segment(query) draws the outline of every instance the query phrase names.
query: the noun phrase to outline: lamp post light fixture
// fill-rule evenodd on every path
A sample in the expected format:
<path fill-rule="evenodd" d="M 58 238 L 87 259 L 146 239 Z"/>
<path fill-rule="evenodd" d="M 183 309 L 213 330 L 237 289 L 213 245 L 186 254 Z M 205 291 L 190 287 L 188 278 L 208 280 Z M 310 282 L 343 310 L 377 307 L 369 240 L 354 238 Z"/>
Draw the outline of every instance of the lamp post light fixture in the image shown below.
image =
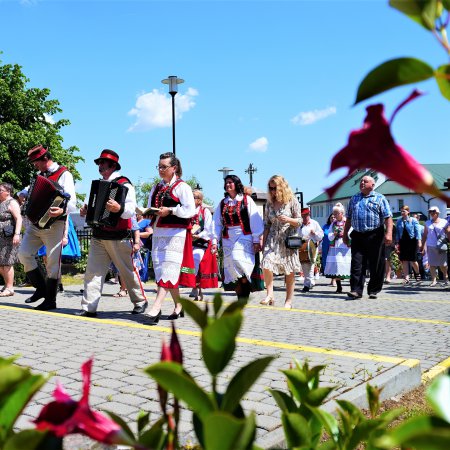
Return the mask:
<path fill-rule="evenodd" d="M 296 197 L 299 203 L 300 203 L 301 209 L 303 209 L 303 192 L 299 191 L 297 187 L 296 190 L 296 192 L 294 194 Z"/>
<path fill-rule="evenodd" d="M 175 97 L 178 91 L 178 84 L 184 83 L 184 80 L 179 78 L 176 76 L 169 76 L 168 78 L 161 81 L 164 85 L 165 84 L 169 85 L 169 93 L 172 99 L 172 130 L 173 152 L 176 156 L 175 135 Z"/>
<path fill-rule="evenodd" d="M 225 179 L 230 173 L 230 172 L 234 171 L 233 169 L 226 167 L 221 168 L 223 169 L 218 169 L 219 172 L 223 172 L 223 179 Z"/>

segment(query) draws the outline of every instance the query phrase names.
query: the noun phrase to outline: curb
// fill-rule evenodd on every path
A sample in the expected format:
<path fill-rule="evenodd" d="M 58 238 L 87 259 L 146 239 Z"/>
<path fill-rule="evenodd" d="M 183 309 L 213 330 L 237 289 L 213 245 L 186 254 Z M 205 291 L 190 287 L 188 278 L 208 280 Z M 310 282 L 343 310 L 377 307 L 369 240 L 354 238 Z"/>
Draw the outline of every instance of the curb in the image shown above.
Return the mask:
<path fill-rule="evenodd" d="M 421 385 L 421 371 L 420 360 L 408 359 L 402 362 L 352 389 L 335 397 L 323 405 L 322 409 L 334 415 L 336 414 L 337 405 L 335 400 L 344 400 L 352 402 L 359 408 L 368 409 L 366 387 L 368 383 L 382 389 L 380 396 L 380 402 L 409 391 Z M 285 440 L 284 431 L 281 425 L 276 430 L 269 432 L 261 438 L 257 440 L 255 444 L 265 449 L 270 449 L 275 448 L 288 449 L 287 444 Z"/>

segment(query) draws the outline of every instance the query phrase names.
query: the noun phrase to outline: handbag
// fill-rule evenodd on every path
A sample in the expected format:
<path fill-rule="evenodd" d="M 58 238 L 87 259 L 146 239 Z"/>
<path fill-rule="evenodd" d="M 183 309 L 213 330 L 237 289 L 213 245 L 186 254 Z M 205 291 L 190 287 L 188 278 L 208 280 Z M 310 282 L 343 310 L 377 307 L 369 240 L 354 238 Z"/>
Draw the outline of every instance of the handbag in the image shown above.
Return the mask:
<path fill-rule="evenodd" d="M 259 252 L 255 254 L 255 262 L 253 270 L 251 274 L 251 279 L 250 288 L 251 292 L 263 291 L 265 288 L 263 273 L 263 271 L 260 265 L 260 259 Z"/>
<path fill-rule="evenodd" d="M 3 233 L 4 237 L 8 238 L 14 236 L 15 232 L 15 226 L 11 225 L 6 225 L 3 229 Z"/>
<path fill-rule="evenodd" d="M 292 236 L 287 236 L 285 239 L 285 244 L 286 248 L 291 249 L 299 249 L 302 245 L 302 239 L 300 236 L 296 235 L 290 235 Z"/>
<path fill-rule="evenodd" d="M 439 236 L 437 233 L 435 228 L 434 227 L 434 231 L 436 235 L 437 239 L 436 248 L 437 246 L 438 251 L 442 253 L 446 253 L 448 250 L 448 242 L 449 242 L 443 231 Z"/>

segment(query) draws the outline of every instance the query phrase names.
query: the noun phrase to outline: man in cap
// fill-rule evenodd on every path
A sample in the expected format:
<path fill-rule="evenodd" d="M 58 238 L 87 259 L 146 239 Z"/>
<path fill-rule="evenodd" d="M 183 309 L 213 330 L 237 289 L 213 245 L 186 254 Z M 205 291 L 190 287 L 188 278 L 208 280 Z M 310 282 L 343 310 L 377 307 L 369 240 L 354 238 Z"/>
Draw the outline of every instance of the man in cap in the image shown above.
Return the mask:
<path fill-rule="evenodd" d="M 309 208 L 303 208 L 301 211 L 302 222 L 301 229 L 301 235 L 304 242 L 307 243 L 309 256 L 308 261 L 302 261 L 301 263 L 304 276 L 304 284 L 302 292 L 308 292 L 315 286 L 314 278 L 316 250 L 321 240 L 323 239 L 324 233 L 322 228 L 317 221 L 311 219 Z"/>
<path fill-rule="evenodd" d="M 94 162 L 98 165 L 99 172 L 103 179 L 109 181 L 115 181 L 127 187 L 128 191 L 123 205 L 110 198 L 106 204 L 106 209 L 113 213 L 121 213 L 116 227 L 98 226 L 93 227 L 93 237 L 91 241 L 86 271 L 85 275 L 83 296 L 81 304 L 82 309 L 75 314 L 79 316 L 90 317 L 96 317 L 98 305 L 100 300 L 106 275 L 112 261 L 119 271 L 121 279 L 125 282 L 130 298 L 134 305 L 133 314 L 143 313 L 147 306 L 147 300 L 136 268 L 133 263 L 132 254 L 133 240 L 135 235 L 132 231 L 132 219 L 135 214 L 136 206 L 136 199 L 135 190 L 129 179 L 120 174 L 119 156 L 114 150 L 105 149 Z M 87 204 L 80 211 L 80 216 L 86 216 L 87 210 Z"/>
<path fill-rule="evenodd" d="M 348 216 L 345 224 L 343 240 L 346 245 L 350 246 L 349 229 L 353 227 L 351 234 L 351 251 L 352 255 L 351 264 L 350 285 L 351 291 L 346 295 L 351 299 L 357 299 L 362 297 L 365 281 L 366 269 L 370 270 L 370 278 L 367 288 L 369 298 L 376 299 L 378 293 L 382 290 L 385 271 L 384 255 L 385 245 L 391 245 L 393 224 L 391 209 L 384 195 L 374 191 L 375 181 L 373 177 L 365 175 L 360 182 L 360 192 L 352 196 L 348 208 Z"/>
<path fill-rule="evenodd" d="M 66 208 L 54 207 L 49 208 L 49 216 L 59 218 L 47 229 L 40 229 L 31 223 L 25 229 L 24 237 L 19 250 L 19 260 L 23 264 L 28 280 L 36 289 L 33 295 L 24 301 L 27 303 L 33 303 L 44 297 L 44 302 L 37 306 L 37 310 L 49 310 L 56 309 L 56 299 L 58 284 L 58 279 L 60 275 L 60 263 L 62 248 L 62 241 L 68 214 L 76 211 L 76 196 L 73 177 L 66 167 L 55 163 L 48 149 L 41 145 L 37 145 L 28 151 L 28 161 L 38 170 L 38 174 L 58 183 L 70 197 Z M 38 265 L 35 257 L 38 250 L 43 244 L 47 248 L 47 261 L 46 265 L 47 275 L 46 279 Z"/>

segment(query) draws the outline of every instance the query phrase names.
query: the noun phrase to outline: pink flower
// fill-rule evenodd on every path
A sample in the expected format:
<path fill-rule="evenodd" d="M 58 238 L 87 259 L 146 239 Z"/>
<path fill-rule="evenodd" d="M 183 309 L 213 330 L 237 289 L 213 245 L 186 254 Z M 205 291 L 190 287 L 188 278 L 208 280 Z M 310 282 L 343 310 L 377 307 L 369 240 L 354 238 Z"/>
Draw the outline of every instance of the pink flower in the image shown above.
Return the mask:
<path fill-rule="evenodd" d="M 98 412 L 92 410 L 89 405 L 89 396 L 92 366 L 93 360 L 91 358 L 82 365 L 83 390 L 81 399 L 78 401 L 74 401 L 59 382 L 53 394 L 55 400 L 49 403 L 43 407 L 38 417 L 34 422 L 38 430 L 47 430 L 59 437 L 74 433 L 81 433 L 99 442 L 107 444 L 122 444 L 133 445 L 133 441 L 126 435 L 118 424 L 106 416 Z"/>
<path fill-rule="evenodd" d="M 326 189 L 327 194 L 331 198 L 349 175 L 357 169 L 369 168 L 385 174 L 388 178 L 418 193 L 428 193 L 445 201 L 450 201 L 435 185 L 432 175 L 416 160 L 400 146 L 395 143 L 391 133 L 390 126 L 395 115 L 403 106 L 422 94 L 416 90 L 396 108 L 390 122 L 384 117 L 384 106 L 380 104 L 371 105 L 366 108 L 367 114 L 362 128 L 351 132 L 348 141 L 348 145 L 339 151 L 332 159 L 330 173 L 342 167 L 348 167 L 349 171 L 347 176 L 341 179 L 332 186 Z"/>

